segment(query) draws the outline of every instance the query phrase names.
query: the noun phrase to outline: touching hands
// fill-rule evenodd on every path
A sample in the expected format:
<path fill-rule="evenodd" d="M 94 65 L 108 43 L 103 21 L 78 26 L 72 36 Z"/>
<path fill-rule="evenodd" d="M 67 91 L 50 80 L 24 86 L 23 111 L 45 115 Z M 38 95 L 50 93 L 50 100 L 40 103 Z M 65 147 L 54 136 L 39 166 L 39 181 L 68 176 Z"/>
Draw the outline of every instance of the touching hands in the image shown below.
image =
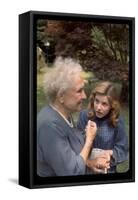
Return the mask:
<path fill-rule="evenodd" d="M 106 159 L 110 161 L 111 159 L 112 154 L 113 156 L 113 150 L 102 150 L 101 154 L 99 155 L 102 157 L 108 158 Z"/>
<path fill-rule="evenodd" d="M 87 160 L 87 165 L 93 172 L 98 173 L 107 173 L 107 171 L 110 167 L 110 160 L 106 159 L 108 158 L 102 157 L 97 157 L 91 160 Z"/>
<path fill-rule="evenodd" d="M 113 156 L 113 151 L 111 150 L 102 150 L 102 148 L 99 156 L 88 159 L 86 159 L 86 163 L 89 168 L 95 173 L 107 173 L 107 171 L 110 167 L 110 162 L 112 154 Z M 89 120 L 85 130 L 86 132 L 86 138 L 85 145 L 88 147 L 92 147 L 92 144 L 95 137 L 96 136 L 97 126 L 95 122 Z"/>
<path fill-rule="evenodd" d="M 107 173 L 107 171 L 110 167 L 110 162 L 112 154 L 113 156 L 113 151 L 111 150 L 106 150 L 95 148 L 92 151 L 89 159 L 90 159 L 92 160 L 88 160 L 88 167 L 94 171 L 96 173 Z"/>

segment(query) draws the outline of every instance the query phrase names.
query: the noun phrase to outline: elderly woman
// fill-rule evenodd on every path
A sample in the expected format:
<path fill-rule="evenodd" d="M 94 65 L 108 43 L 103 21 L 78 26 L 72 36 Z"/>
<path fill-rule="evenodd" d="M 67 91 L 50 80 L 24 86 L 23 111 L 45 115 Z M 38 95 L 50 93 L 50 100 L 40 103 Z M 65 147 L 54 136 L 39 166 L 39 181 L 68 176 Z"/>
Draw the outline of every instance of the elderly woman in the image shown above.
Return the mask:
<path fill-rule="evenodd" d="M 79 63 L 69 58 L 63 59 L 61 57 L 56 59 L 54 66 L 49 73 L 46 74 L 45 85 L 45 90 L 46 94 L 49 99 L 49 105 L 43 108 L 38 115 L 37 122 L 37 171 L 38 175 L 42 177 L 55 176 L 64 176 L 86 174 L 91 172 L 88 169 L 88 168 L 94 171 L 98 171 L 98 167 L 103 168 L 109 168 L 109 162 L 104 158 L 99 158 L 92 160 L 87 160 L 92 147 L 93 141 L 95 137 L 97 128 L 95 123 L 89 120 L 86 126 L 86 133 L 85 140 L 83 134 L 78 131 L 74 126 L 71 115 L 74 112 L 80 111 L 82 106 L 82 102 L 86 97 L 84 90 L 84 79 L 82 75 L 82 69 Z"/>

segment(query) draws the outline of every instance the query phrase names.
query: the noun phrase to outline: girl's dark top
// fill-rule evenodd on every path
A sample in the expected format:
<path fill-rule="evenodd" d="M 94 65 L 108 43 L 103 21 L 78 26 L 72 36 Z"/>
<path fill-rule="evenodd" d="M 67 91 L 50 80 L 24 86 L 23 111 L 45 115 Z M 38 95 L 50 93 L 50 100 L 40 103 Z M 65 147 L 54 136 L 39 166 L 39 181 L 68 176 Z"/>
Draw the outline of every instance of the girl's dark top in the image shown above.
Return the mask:
<path fill-rule="evenodd" d="M 111 161 L 111 166 L 109 170 L 109 173 L 112 173 L 116 172 L 116 165 L 128 159 L 128 142 L 125 129 L 124 121 L 122 117 L 120 116 L 116 127 L 115 128 L 110 126 L 109 123 L 109 116 L 104 116 L 106 117 L 100 118 L 95 117 L 93 121 L 97 124 L 97 133 L 93 144 L 93 148 L 98 148 L 106 150 L 113 150 L 113 155 Z M 81 130 L 83 130 L 83 134 L 89 118 L 88 120 L 88 110 L 84 110 L 80 112 L 79 118 L 77 124 L 77 128 Z"/>

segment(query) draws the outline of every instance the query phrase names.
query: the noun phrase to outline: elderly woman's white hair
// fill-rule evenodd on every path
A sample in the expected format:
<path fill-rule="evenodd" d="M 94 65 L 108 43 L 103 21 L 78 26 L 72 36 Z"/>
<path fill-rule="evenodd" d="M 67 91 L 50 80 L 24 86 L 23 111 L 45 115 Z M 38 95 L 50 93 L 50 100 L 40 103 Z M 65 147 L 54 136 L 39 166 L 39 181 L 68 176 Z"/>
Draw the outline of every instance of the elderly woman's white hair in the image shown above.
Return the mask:
<path fill-rule="evenodd" d="M 68 89 L 72 87 L 73 87 L 73 79 L 76 75 L 81 73 L 82 72 L 82 68 L 80 64 L 75 60 L 70 58 L 65 58 L 59 57 L 55 60 L 53 68 L 47 73 L 46 73 L 44 82 L 44 86 L 46 95 L 49 100 L 49 101 L 53 102 L 58 94 L 62 94 L 63 93 Z"/>

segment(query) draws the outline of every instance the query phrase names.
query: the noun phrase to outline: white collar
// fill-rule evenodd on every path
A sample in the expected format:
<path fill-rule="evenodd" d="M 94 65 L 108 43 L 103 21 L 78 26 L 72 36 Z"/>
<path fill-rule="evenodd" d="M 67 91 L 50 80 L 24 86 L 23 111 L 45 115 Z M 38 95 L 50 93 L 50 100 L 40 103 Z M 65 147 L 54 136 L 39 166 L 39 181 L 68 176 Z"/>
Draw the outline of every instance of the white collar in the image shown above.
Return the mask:
<path fill-rule="evenodd" d="M 61 117 L 65 120 L 68 125 L 72 128 L 74 127 L 72 117 L 71 118 L 71 122 L 68 121 L 65 116 L 52 105 L 50 103 L 50 105 L 55 111 L 59 113 Z"/>

